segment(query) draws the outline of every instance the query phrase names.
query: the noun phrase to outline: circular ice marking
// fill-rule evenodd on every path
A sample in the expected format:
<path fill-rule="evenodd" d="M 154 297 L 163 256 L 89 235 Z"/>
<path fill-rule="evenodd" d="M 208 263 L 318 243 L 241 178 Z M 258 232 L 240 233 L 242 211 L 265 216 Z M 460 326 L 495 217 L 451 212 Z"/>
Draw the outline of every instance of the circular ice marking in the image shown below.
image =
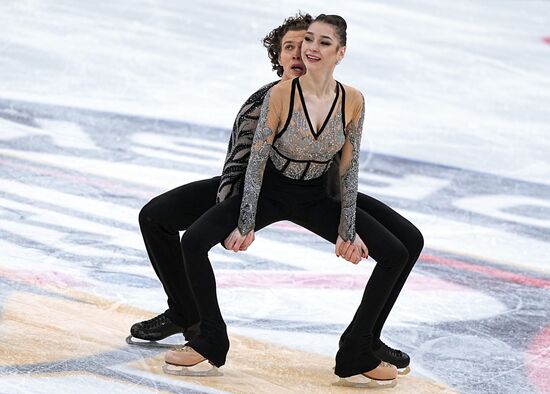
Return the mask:
<path fill-rule="evenodd" d="M 448 383 L 459 385 L 464 388 L 464 383 L 469 382 L 468 387 L 473 388 L 477 386 L 491 386 L 520 384 L 523 379 L 523 352 L 513 348 L 508 344 L 494 337 L 452 334 L 423 343 L 412 355 L 413 360 L 419 360 L 426 369 L 433 371 Z"/>

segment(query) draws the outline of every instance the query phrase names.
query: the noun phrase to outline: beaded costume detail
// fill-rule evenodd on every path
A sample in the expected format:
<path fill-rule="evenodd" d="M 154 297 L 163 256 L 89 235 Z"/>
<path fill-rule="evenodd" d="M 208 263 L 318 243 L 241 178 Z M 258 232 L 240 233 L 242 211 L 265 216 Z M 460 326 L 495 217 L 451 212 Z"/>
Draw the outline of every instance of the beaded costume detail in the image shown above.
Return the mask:
<path fill-rule="evenodd" d="M 279 81 L 274 81 L 262 87 L 250 96 L 242 106 L 234 122 L 219 186 L 216 200 L 218 203 L 234 195 L 238 194 L 242 186 L 250 154 L 251 145 L 256 128 L 262 104 L 267 93 Z"/>
<path fill-rule="evenodd" d="M 347 132 L 347 139 L 351 142 L 352 150 L 351 163 L 347 169 L 341 177 L 340 183 L 341 191 L 341 212 L 340 223 L 338 232 L 344 240 L 353 240 L 355 237 L 355 227 L 356 205 L 358 184 L 359 155 L 362 130 L 362 126 L 364 119 L 364 100 L 359 121 L 356 124 L 353 120 L 348 127 Z"/>
<path fill-rule="evenodd" d="M 364 101 L 362 95 L 353 89 L 351 103 L 350 122 L 346 125 L 346 93 L 343 86 L 337 82 L 336 95 L 330 110 L 321 128 L 315 131 L 309 118 L 299 80 L 297 77 L 291 83 L 289 104 L 282 98 L 279 90 L 277 97 L 272 100 L 271 90 L 265 98 L 252 144 L 249 163 L 246 172 L 244 189 L 238 226 L 240 233 L 244 235 L 254 229 L 257 205 L 262 183 L 264 169 L 268 159 L 272 161 L 274 167 L 284 176 L 298 180 L 310 180 L 321 176 L 327 171 L 335 156 L 341 151 L 340 169 L 341 211 L 338 233 L 345 241 L 355 239 L 355 216 L 358 179 L 358 166 L 362 126 L 364 118 Z M 296 87 L 301 97 L 294 104 Z M 288 113 L 284 126 L 280 128 L 284 119 L 283 113 Z M 285 102 L 288 107 L 287 112 L 283 110 Z"/>
<path fill-rule="evenodd" d="M 325 173 L 332 162 L 334 156 L 341 148 L 346 140 L 343 133 L 338 131 L 342 125 L 342 117 L 340 112 L 330 119 L 322 133 L 315 139 L 310 131 L 303 109 L 301 107 L 293 112 L 290 124 L 285 133 L 277 135 L 273 145 L 274 149 L 270 153 L 270 158 L 277 169 L 290 178 L 307 180 L 319 177 Z M 308 158 L 305 160 L 296 160 L 292 157 Z"/>
<path fill-rule="evenodd" d="M 245 177 L 245 183 L 241 207 L 241 212 L 238 223 L 238 228 L 242 235 L 246 234 L 254 228 L 257 204 L 263 178 L 263 174 L 271 146 L 267 139 L 275 132 L 267 126 L 267 117 L 270 93 L 268 91 L 261 108 L 257 129 L 252 142 L 251 154 Z"/>

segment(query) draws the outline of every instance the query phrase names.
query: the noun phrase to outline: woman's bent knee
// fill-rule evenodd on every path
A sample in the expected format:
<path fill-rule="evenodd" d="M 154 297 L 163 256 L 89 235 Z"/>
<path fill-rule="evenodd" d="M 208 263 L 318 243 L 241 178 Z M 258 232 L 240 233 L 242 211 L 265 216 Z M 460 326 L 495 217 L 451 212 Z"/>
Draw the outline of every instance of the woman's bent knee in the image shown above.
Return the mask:
<path fill-rule="evenodd" d="M 392 259 L 394 264 L 400 267 L 404 267 L 407 263 L 409 259 L 409 252 L 405 246 L 405 245 L 401 244 L 395 248 L 393 252 L 394 252 L 393 258 Z"/>
<path fill-rule="evenodd" d="M 209 249 L 205 237 L 201 236 L 193 231 L 186 230 L 181 238 L 181 246 L 184 256 L 193 254 L 202 253 L 208 253 Z"/>
<path fill-rule="evenodd" d="M 418 256 L 422 250 L 424 246 L 424 238 L 422 234 L 418 228 L 414 227 L 413 226 L 413 230 L 411 232 L 411 240 L 408 246 L 408 250 L 410 255 L 413 256 Z"/>

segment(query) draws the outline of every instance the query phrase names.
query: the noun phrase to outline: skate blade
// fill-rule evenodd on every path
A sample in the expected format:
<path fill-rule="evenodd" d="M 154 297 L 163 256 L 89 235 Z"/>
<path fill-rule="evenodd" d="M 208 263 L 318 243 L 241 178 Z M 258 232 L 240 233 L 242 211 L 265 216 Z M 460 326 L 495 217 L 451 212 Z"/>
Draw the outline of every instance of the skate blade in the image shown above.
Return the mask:
<path fill-rule="evenodd" d="M 204 377 L 208 377 L 223 376 L 223 373 L 215 366 L 207 362 L 207 363 L 202 362 L 191 367 L 177 365 L 166 363 L 162 368 L 164 373 L 172 375 L 185 376 Z"/>
<path fill-rule="evenodd" d="M 126 343 L 130 345 L 143 347 L 148 348 L 155 348 L 170 349 L 179 346 L 184 344 L 165 343 L 161 343 L 156 341 L 151 341 L 143 340 L 135 338 L 131 335 L 129 335 L 126 339 Z"/>
<path fill-rule="evenodd" d="M 356 375 L 351 377 L 345 378 L 341 378 L 336 382 L 331 384 L 335 386 L 340 386 L 358 388 L 378 389 L 391 388 L 395 387 L 397 383 L 396 379 L 388 380 L 377 380 L 371 379 L 363 375 Z"/>
<path fill-rule="evenodd" d="M 406 368 L 399 370 L 398 371 L 398 375 L 400 376 L 404 376 L 409 374 L 411 370 L 410 366 L 407 366 Z"/>

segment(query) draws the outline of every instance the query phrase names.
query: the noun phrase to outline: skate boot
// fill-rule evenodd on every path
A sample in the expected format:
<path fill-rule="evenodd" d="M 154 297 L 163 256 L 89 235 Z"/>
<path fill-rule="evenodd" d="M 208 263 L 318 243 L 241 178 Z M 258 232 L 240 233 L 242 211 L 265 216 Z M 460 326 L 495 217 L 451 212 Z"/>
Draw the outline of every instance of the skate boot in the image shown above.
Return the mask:
<path fill-rule="evenodd" d="M 334 372 L 341 378 L 332 385 L 362 388 L 389 388 L 394 387 L 397 383 L 397 368 L 385 361 L 381 361 L 372 351 L 372 334 L 355 337 L 348 336 L 341 342 L 341 346 L 336 355 L 336 366 Z"/>
<path fill-rule="evenodd" d="M 373 352 L 379 358 L 384 361 L 394 365 L 398 370 L 398 374 L 402 376 L 407 375 L 410 371 L 410 357 L 406 353 L 396 349 L 391 348 L 382 342 L 382 346 L 378 349 Z"/>
<path fill-rule="evenodd" d="M 167 374 L 186 376 L 221 376 L 223 375 L 216 366 L 215 366 L 199 353 L 189 346 L 184 346 L 171 349 L 165 355 L 165 364 L 163 367 L 163 371 Z"/>
<path fill-rule="evenodd" d="M 359 388 L 368 388 L 372 389 L 377 388 L 391 388 L 396 386 L 397 382 L 396 378 L 397 376 L 397 371 L 396 367 L 384 361 L 383 361 L 375 368 L 366 372 L 348 377 L 342 377 L 332 385 Z"/>
<path fill-rule="evenodd" d="M 172 348 L 175 344 L 165 344 L 156 342 L 175 334 L 182 333 L 187 341 L 197 336 L 199 332 L 199 323 L 196 324 L 187 328 L 182 327 L 174 323 L 163 313 L 154 318 L 134 324 L 130 329 L 131 335 L 126 338 L 127 344 L 155 347 L 168 348 Z M 135 342 L 134 338 L 140 340 Z"/>

